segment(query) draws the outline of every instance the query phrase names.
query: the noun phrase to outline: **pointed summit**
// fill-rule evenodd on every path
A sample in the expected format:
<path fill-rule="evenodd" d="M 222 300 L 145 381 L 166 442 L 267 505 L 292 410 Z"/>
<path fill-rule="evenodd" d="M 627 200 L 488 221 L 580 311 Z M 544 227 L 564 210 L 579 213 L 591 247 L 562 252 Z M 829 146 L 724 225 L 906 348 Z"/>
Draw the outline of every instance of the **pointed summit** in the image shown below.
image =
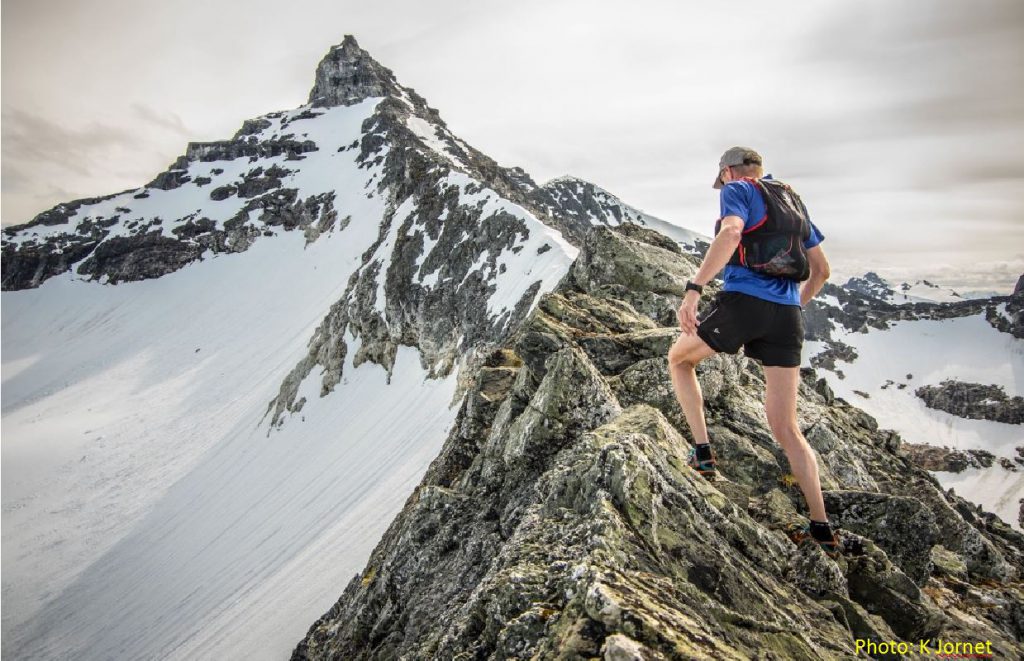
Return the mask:
<path fill-rule="evenodd" d="M 385 96 L 397 92 L 399 87 L 392 71 L 378 63 L 365 50 L 361 49 L 352 35 L 345 35 L 342 44 L 333 46 L 317 67 L 315 83 L 310 93 L 308 102 L 316 107 L 348 106 L 360 102 L 368 97 Z"/>

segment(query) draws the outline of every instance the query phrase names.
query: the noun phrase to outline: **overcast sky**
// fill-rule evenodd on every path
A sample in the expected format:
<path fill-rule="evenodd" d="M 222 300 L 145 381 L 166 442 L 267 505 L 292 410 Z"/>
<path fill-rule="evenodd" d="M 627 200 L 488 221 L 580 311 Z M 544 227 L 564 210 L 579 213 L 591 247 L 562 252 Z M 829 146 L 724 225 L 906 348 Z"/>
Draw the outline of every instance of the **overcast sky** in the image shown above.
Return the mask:
<path fill-rule="evenodd" d="M 319 60 L 347 34 L 437 108 L 454 133 L 506 166 L 523 166 L 539 183 L 566 173 L 590 180 L 646 212 L 709 234 L 718 211 L 717 192 L 710 188 L 722 150 L 739 143 L 761 151 L 769 172 L 795 185 L 826 238 L 824 246 L 840 276 L 873 269 L 890 278 L 926 277 L 961 288 L 1010 290 L 1024 266 L 1024 2 L 973 0 L 707 2 L 465 1 L 213 0 L 2 0 L 2 224 L 22 223 L 57 203 L 142 186 L 184 152 L 187 142 L 227 139 L 247 118 L 305 104 Z"/>

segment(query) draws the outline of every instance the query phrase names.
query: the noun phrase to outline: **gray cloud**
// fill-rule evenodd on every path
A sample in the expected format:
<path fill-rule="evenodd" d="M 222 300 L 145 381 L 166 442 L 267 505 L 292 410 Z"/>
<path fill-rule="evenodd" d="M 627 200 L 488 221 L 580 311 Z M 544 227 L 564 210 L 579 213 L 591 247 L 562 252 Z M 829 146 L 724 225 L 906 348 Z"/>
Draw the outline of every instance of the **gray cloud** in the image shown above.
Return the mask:
<path fill-rule="evenodd" d="M 0 190 L 5 193 L 25 190 L 31 187 L 34 183 L 33 177 L 20 168 L 12 165 L 5 160 L 2 166 L 2 177 L 0 177 Z"/>
<path fill-rule="evenodd" d="M 917 173 L 914 183 L 944 185 L 997 178 L 1020 180 L 1024 171 L 1024 63 L 1024 4 L 1016 0 L 987 0 L 969 3 L 920 1 L 895 3 L 871 1 L 845 5 L 813 32 L 805 47 L 795 52 L 789 65 L 818 67 L 842 82 L 864 101 L 826 117 L 803 116 L 787 123 L 785 133 L 806 137 L 828 149 L 841 152 L 844 145 L 869 141 L 911 145 L 904 153 L 892 149 L 902 166 Z"/>
<path fill-rule="evenodd" d="M 187 136 L 179 118 L 171 113 L 161 114 L 150 112 L 141 104 L 133 110 L 139 121 L 126 121 L 121 125 L 90 122 L 83 126 L 66 125 L 18 107 L 5 106 L 2 117 L 2 221 L 4 225 L 23 223 L 56 204 L 79 198 L 105 194 L 139 185 L 150 179 L 171 161 L 168 156 L 153 148 L 158 135 L 170 135 L 174 149 L 184 151 L 182 138 Z"/>
<path fill-rule="evenodd" d="M 137 117 L 150 123 L 186 138 L 191 137 L 192 133 L 187 129 L 179 115 L 168 111 L 158 111 L 144 104 L 136 102 L 131 105 L 132 109 Z"/>
<path fill-rule="evenodd" d="M 84 176 L 91 176 L 96 171 L 99 152 L 114 147 L 128 149 L 135 147 L 137 142 L 130 131 L 118 126 L 93 123 L 84 128 L 71 128 L 49 120 L 41 115 L 8 106 L 2 112 L 2 142 L 4 177 L 10 164 L 16 164 L 23 167 L 31 163 L 56 165 L 60 168 Z"/>

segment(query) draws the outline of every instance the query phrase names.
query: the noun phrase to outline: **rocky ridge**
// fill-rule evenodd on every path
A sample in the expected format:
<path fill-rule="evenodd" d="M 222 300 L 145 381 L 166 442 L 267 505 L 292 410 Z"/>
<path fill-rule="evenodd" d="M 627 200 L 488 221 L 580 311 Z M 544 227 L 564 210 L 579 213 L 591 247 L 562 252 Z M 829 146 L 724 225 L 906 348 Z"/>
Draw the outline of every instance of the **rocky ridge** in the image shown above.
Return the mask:
<path fill-rule="evenodd" d="M 693 254 L 702 254 L 701 245 L 710 243 L 711 237 L 678 226 L 645 213 L 625 203 L 618 197 L 592 183 L 576 177 L 567 175 L 547 181 L 542 187 L 557 204 L 549 209 L 554 213 L 572 217 L 580 221 L 609 226 L 614 226 L 625 223 L 632 223 L 648 227 L 668 236 L 680 244 L 684 251 Z"/>
<path fill-rule="evenodd" d="M 1008 397 L 1004 388 L 998 386 L 970 383 L 954 380 L 946 380 L 937 385 L 920 387 L 914 393 L 923 400 L 928 407 L 944 411 L 964 418 L 981 419 L 1012 424 L 1024 424 L 1024 398 L 1018 396 Z"/>
<path fill-rule="evenodd" d="M 712 484 L 685 467 L 688 433 L 668 378 L 666 352 L 678 333 L 674 314 L 685 283 L 698 264 L 665 237 L 634 225 L 593 231 L 562 281 L 475 373 L 450 438 L 359 574 L 351 579 L 338 602 L 311 627 L 292 659 L 434 658 L 643 659 L 855 658 L 853 640 L 990 640 L 1001 659 L 1024 657 L 1024 536 L 949 492 L 903 455 L 899 435 L 879 428 L 871 417 L 834 396 L 811 369 L 801 373 L 799 423 L 818 454 L 828 510 L 855 552 L 833 563 L 814 545 L 795 548 L 780 530 L 804 517 L 804 506 L 780 449 L 771 440 L 761 406 L 764 383 L 759 365 L 740 356 L 716 355 L 698 367 L 723 476 Z"/>

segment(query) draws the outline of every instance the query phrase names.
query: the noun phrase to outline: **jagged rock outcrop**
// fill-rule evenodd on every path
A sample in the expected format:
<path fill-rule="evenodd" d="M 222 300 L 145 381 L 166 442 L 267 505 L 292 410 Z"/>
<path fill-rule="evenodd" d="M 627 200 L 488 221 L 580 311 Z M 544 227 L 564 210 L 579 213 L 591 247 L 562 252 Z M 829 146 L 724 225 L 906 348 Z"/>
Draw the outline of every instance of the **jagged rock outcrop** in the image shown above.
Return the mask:
<path fill-rule="evenodd" d="M 995 460 L 995 455 L 982 449 L 970 449 L 962 451 L 924 444 L 918 444 L 904 443 L 902 447 L 908 458 L 916 464 L 930 471 L 944 471 L 958 473 L 968 468 L 986 468 L 992 466 Z"/>
<path fill-rule="evenodd" d="M 864 276 L 851 278 L 843 285 L 845 289 L 865 295 L 876 299 L 885 300 L 890 298 L 895 294 L 895 290 L 875 272 L 868 272 Z"/>
<path fill-rule="evenodd" d="M 915 390 L 915 395 L 922 399 L 928 407 L 944 411 L 963 418 L 980 419 L 1013 424 L 1024 424 L 1024 398 L 1017 396 L 1009 397 L 1002 386 L 968 383 L 955 380 L 946 380 L 937 385 L 922 386 Z"/>
<path fill-rule="evenodd" d="M 398 85 L 391 70 L 381 65 L 360 48 L 352 35 L 346 35 L 342 43 L 333 47 L 317 66 L 315 83 L 309 95 L 308 103 L 315 107 L 345 106 L 360 102 L 370 97 L 384 97 L 398 94 Z"/>
<path fill-rule="evenodd" d="M 836 361 L 840 360 L 851 364 L 859 356 L 854 348 L 840 341 L 829 341 L 825 349 L 812 357 L 810 362 L 812 367 L 830 370 L 836 373 L 841 378 L 845 378 L 842 370 L 837 367 Z M 819 339 L 809 335 L 806 339 Z"/>
<path fill-rule="evenodd" d="M 986 320 L 994 327 L 1003 332 L 1007 332 L 1018 338 L 1024 339 L 1024 291 L 1021 287 L 1021 281 L 1018 281 L 1012 296 L 998 305 L 992 305 L 986 308 Z"/>
<path fill-rule="evenodd" d="M 806 659 L 853 658 L 855 636 L 878 641 L 925 638 L 989 640 L 1002 658 L 1022 658 L 1024 537 L 950 493 L 901 454 L 899 439 L 860 410 L 823 394 L 812 370 L 802 372 L 799 424 L 818 454 L 825 495 L 854 552 L 834 563 L 813 545 L 795 548 L 781 530 L 804 517 L 804 504 L 781 451 L 770 438 L 762 407 L 764 381 L 760 366 L 740 356 L 714 356 L 697 369 L 722 470 L 720 481 L 707 482 L 685 466 L 688 433 L 668 377 L 666 351 L 679 333 L 674 316 L 683 285 L 697 264 L 650 230 L 628 226 L 592 231 L 568 274 L 476 372 L 447 443 L 357 576 L 296 647 L 292 659 L 446 658 Z"/>

